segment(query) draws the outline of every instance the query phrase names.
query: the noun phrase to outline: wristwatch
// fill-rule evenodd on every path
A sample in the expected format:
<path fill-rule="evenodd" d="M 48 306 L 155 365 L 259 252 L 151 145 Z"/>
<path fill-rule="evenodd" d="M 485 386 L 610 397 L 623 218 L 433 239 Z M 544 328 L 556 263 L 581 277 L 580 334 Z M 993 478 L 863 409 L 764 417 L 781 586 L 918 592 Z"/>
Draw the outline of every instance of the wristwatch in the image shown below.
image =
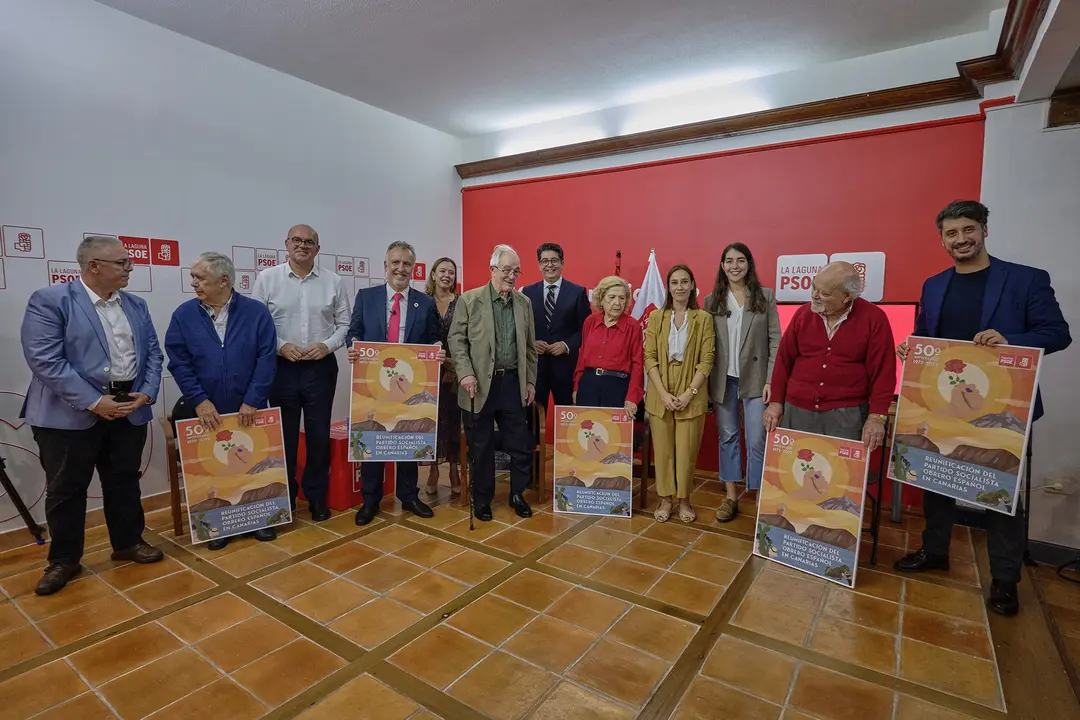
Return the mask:
<path fill-rule="evenodd" d="M 689 390 L 691 391 L 692 395 L 696 396 L 698 394 L 698 390 L 692 386 L 690 386 Z"/>
<path fill-rule="evenodd" d="M 868 416 L 872 419 L 880 420 L 882 423 L 888 422 L 889 416 L 885 414 L 871 414 Z"/>

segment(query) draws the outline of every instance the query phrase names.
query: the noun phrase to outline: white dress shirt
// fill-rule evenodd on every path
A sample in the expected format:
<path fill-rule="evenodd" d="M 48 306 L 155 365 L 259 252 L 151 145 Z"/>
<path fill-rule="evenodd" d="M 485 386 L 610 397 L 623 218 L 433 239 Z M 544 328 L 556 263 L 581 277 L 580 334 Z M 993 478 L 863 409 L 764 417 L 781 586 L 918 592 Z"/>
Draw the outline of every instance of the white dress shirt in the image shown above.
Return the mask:
<path fill-rule="evenodd" d="M 288 343 L 296 344 L 303 352 L 320 343 L 325 344 L 331 353 L 343 346 L 350 322 L 350 310 L 349 297 L 342 280 L 337 274 L 316 264 L 308 275 L 302 278 L 292 270 L 289 262 L 262 271 L 257 277 L 254 285 L 253 296 L 266 305 L 270 312 L 276 328 L 279 348 Z"/>
<path fill-rule="evenodd" d="M 552 283 L 544 282 L 544 292 L 542 300 L 545 304 L 551 287 L 555 287 L 554 298 L 554 303 L 557 304 L 558 298 L 561 291 L 562 276 L 559 279 Z"/>
<path fill-rule="evenodd" d="M 108 373 L 110 382 L 134 381 L 137 371 L 137 357 L 130 323 L 122 307 L 122 295 L 115 291 L 108 300 L 104 300 L 83 283 L 85 289 L 96 311 L 105 332 L 110 358 L 110 366 L 103 369 Z"/>
<path fill-rule="evenodd" d="M 408 303 L 409 289 L 401 291 L 394 290 L 388 282 L 386 285 L 387 295 L 386 315 L 387 321 L 387 332 L 389 332 L 389 327 L 394 301 L 394 295 L 400 293 L 402 297 L 399 303 L 400 320 L 398 338 L 393 338 L 387 337 L 387 342 L 405 343 L 406 320 Z"/>
<path fill-rule="evenodd" d="M 230 305 L 232 300 L 232 295 L 215 316 L 213 308 L 201 302 L 201 306 L 211 319 L 220 341 L 224 346 L 224 340 L 226 332 Z"/>
<path fill-rule="evenodd" d="M 672 314 L 671 329 L 668 336 L 668 352 L 669 360 L 673 362 L 684 362 L 689 329 L 689 316 L 688 310 L 682 328 L 676 327 L 674 311 Z"/>
<path fill-rule="evenodd" d="M 739 305 L 734 294 L 729 289 L 727 300 L 727 306 L 730 313 L 727 319 L 728 345 L 728 361 L 727 376 L 739 378 L 740 369 L 739 364 L 739 357 L 741 349 L 742 329 L 744 314 L 744 308 Z"/>

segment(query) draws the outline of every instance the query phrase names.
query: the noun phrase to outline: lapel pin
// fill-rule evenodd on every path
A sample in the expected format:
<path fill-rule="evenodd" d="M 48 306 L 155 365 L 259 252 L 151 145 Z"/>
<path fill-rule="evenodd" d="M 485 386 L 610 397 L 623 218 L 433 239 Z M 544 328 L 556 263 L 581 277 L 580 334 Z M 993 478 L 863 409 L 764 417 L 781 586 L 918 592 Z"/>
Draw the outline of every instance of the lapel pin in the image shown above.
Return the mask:
<path fill-rule="evenodd" d="M 419 304 L 417 303 L 419 302 L 414 302 L 414 308 L 417 308 Z"/>

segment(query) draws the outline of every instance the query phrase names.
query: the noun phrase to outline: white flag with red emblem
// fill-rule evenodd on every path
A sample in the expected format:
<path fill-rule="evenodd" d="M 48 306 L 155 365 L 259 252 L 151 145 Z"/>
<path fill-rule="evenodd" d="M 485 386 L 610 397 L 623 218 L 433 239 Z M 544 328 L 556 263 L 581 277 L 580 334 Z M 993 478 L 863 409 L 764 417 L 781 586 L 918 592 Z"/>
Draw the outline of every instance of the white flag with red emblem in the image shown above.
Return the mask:
<path fill-rule="evenodd" d="M 643 331 L 647 324 L 650 313 L 664 306 L 666 295 L 664 283 L 656 262 L 655 249 L 651 249 L 650 255 L 644 279 L 639 289 L 631 315 L 635 319 L 641 324 Z"/>

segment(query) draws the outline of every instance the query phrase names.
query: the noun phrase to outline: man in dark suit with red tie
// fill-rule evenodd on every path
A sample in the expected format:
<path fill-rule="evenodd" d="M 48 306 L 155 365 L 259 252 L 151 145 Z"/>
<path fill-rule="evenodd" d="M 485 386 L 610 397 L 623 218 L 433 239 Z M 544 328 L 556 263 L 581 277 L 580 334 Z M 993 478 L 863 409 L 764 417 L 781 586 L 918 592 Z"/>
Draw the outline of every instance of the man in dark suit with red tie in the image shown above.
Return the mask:
<path fill-rule="evenodd" d="M 396 241 L 387 248 L 384 264 L 386 284 L 360 290 L 357 294 L 347 335 L 349 362 L 354 363 L 359 356 L 352 346 L 353 341 L 402 343 L 431 345 L 439 343 L 439 321 L 433 297 L 409 287 L 416 259 L 414 247 L 403 241 Z M 356 514 L 355 523 L 362 526 L 370 523 L 378 512 L 383 493 L 384 462 L 364 462 L 361 469 L 362 489 L 364 504 Z M 416 462 L 396 462 L 396 493 L 403 509 L 423 518 L 433 517 L 433 510 L 418 498 L 417 481 L 418 471 Z M 443 362 L 446 351 L 440 348 L 438 360 Z"/>
<path fill-rule="evenodd" d="M 581 342 L 582 328 L 591 311 L 588 294 L 585 288 L 563 278 L 564 250 L 556 243 L 545 243 L 537 248 L 537 258 L 543 280 L 527 286 L 521 291 L 531 301 L 536 332 L 536 348 L 538 359 L 536 391 L 535 401 L 546 407 L 550 393 L 556 405 L 569 405 L 573 403 L 573 378 Z"/>

